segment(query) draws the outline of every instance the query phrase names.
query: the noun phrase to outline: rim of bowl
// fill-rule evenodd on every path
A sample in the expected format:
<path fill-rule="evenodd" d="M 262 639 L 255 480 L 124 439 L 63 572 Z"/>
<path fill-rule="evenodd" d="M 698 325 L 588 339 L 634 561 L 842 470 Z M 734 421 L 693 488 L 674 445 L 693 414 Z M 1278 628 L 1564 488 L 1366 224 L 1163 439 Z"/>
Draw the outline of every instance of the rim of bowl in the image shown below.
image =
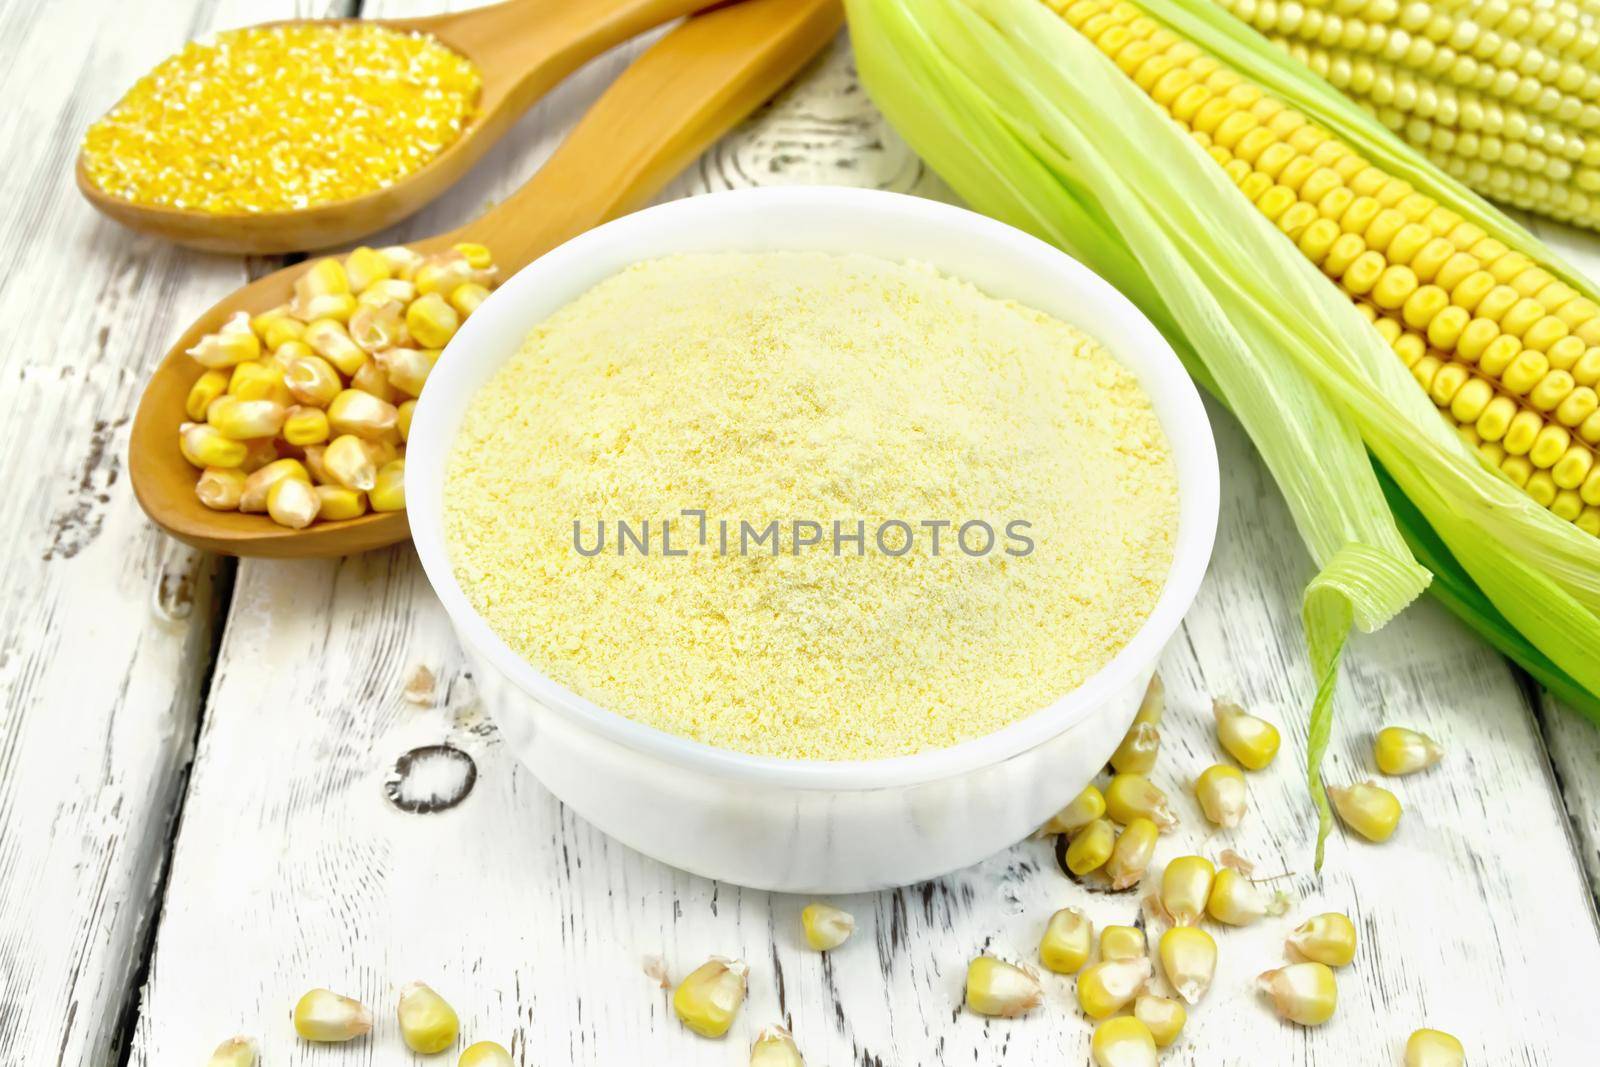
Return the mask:
<path fill-rule="evenodd" d="M 1004 762 L 1080 723 L 1155 663 L 1196 597 L 1212 553 L 1219 506 L 1219 474 L 1212 430 L 1198 391 L 1169 345 L 1143 314 L 1121 293 L 1068 254 L 1011 226 L 961 207 L 900 193 L 849 187 L 798 186 L 726 190 L 671 201 L 613 220 L 563 243 L 507 279 L 460 329 L 437 364 L 431 379 L 458 377 L 473 345 L 482 343 L 498 320 L 522 318 L 518 340 L 549 313 L 527 319 L 519 308 L 545 279 L 584 274 L 583 264 L 614 257 L 618 247 L 639 248 L 631 263 L 684 251 L 660 245 L 660 231 L 694 232 L 699 224 L 728 212 L 784 218 L 771 232 L 792 232 L 806 212 L 857 214 L 863 227 L 890 214 L 929 228 L 959 233 L 963 240 L 1001 247 L 1089 297 L 1103 316 L 1134 336 L 1152 366 L 1146 373 L 1133 369 L 1153 401 L 1174 454 L 1179 492 L 1179 525 L 1167 579 L 1155 606 L 1133 638 L 1081 685 L 1002 729 L 946 748 L 875 760 L 814 761 L 747 754 L 671 734 L 606 709 L 551 680 L 506 645 L 473 608 L 456 580 L 443 535 L 442 483 L 460 412 L 476 392 L 476 385 L 448 412 L 443 401 L 419 401 L 408 444 L 408 507 L 413 539 L 427 577 L 460 639 L 536 701 L 605 738 L 677 766 L 727 779 L 803 789 L 863 790 L 905 786 L 947 778 Z M 764 250 L 785 251 L 783 238 L 757 239 Z M 707 249 L 749 249 L 750 243 L 710 242 Z M 496 368 L 515 352 L 515 344 L 490 362 Z M 432 379 L 425 398 L 446 392 Z M 1097 337 L 1100 331 L 1081 322 L 1072 324 Z M 1114 358 L 1126 361 L 1107 343 Z"/>

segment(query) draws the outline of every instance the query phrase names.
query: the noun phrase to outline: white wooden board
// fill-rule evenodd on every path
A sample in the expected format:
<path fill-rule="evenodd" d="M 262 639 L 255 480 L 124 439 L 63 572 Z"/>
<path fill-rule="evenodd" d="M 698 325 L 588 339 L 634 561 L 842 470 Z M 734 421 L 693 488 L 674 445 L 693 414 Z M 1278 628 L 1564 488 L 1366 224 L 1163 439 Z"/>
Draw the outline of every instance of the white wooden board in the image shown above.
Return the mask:
<path fill-rule="evenodd" d="M 7 265 L 0 300 L 0 532 L 6 563 L 0 577 L 0 1064 L 114 1063 L 129 993 L 140 970 L 197 721 L 201 685 L 213 641 L 218 565 L 156 534 L 132 499 L 125 472 L 127 429 L 147 370 L 188 321 L 247 276 L 240 261 L 187 255 L 122 230 L 93 214 L 73 187 L 72 165 L 83 129 L 157 59 L 211 26 L 292 13 L 288 0 L 243 4 L 171 0 L 115 17 L 101 0 L 58 0 L 6 3 L 0 11 L 0 146 L 0 242 Z"/>
<path fill-rule="evenodd" d="M 398 986 L 421 977 L 461 1011 L 466 1039 L 510 1043 L 520 1064 L 740 1064 L 757 1027 L 788 1021 L 813 1065 L 1085 1063 L 1088 1032 L 1065 981 L 1050 980 L 1047 1005 L 1024 1020 L 987 1022 L 959 1009 L 965 961 L 981 950 L 1030 961 L 1046 916 L 1061 905 L 1086 906 L 1099 923 L 1132 920 L 1136 898 L 1091 896 L 1061 876 L 1046 842 L 1024 842 L 973 868 L 923 886 L 840 901 L 861 920 L 856 939 L 825 958 L 803 948 L 798 931 L 800 899 L 740 890 L 673 871 L 610 842 L 559 806 L 498 744 L 442 614 L 407 548 L 334 563 L 247 562 L 240 565 L 132 1051 L 140 1067 L 197 1062 L 221 1038 L 242 1030 L 263 1040 L 266 1063 L 404 1063 L 391 1011 Z M 1351 650 L 1327 772 L 1335 783 L 1370 774 L 1370 733 L 1388 722 L 1425 728 L 1451 749 L 1445 767 L 1395 786 L 1408 810 L 1398 838 L 1383 848 L 1335 837 L 1321 878 L 1308 870 L 1313 817 L 1300 780 L 1309 681 L 1296 622 L 1299 588 L 1310 571 L 1276 491 L 1231 420 L 1216 417 L 1226 489 L 1219 549 L 1203 594 L 1163 664 L 1171 700 L 1159 781 L 1174 792 L 1186 826 L 1158 855 L 1234 847 L 1299 898 L 1290 916 L 1219 936 L 1223 959 L 1216 986 L 1164 1063 L 1394 1064 L 1411 1028 L 1434 1024 L 1461 1035 L 1474 1063 L 1571 1064 L 1589 1062 L 1590 980 L 1600 966 L 1593 911 L 1534 715 L 1506 664 L 1429 602 Z M 770 181 L 840 181 L 940 193 L 863 99 L 842 46 L 779 105 L 718 147 L 671 194 Z M 1341 974 L 1341 1011 L 1329 1026 L 1308 1033 L 1278 1023 L 1248 990 L 1253 975 L 1282 961 L 1281 936 L 1299 917 L 1326 908 L 1349 910 L 1363 936 L 1357 964 Z M 1286 745 L 1277 765 L 1252 779 L 1252 812 L 1239 832 L 1208 837 L 1182 785 L 1217 757 L 1205 716 L 1209 694 L 1231 694 L 1284 724 Z M 403 232 L 427 233 L 458 221 L 518 183 L 618 66 L 603 61 L 538 109 L 465 183 Z M 727 1041 L 705 1041 L 682 1031 L 642 961 L 659 955 L 675 978 L 716 952 L 751 961 L 751 998 Z M 384 798 L 394 760 L 417 746 L 445 743 L 471 755 L 479 777 L 461 805 L 430 816 L 399 813 Z M 312 1049 L 295 1041 L 286 1015 L 299 993 L 322 984 L 368 1001 L 380 1018 L 373 1038 L 347 1048 Z M 402 692 L 419 664 L 437 676 L 437 705 L 417 707 Z"/>

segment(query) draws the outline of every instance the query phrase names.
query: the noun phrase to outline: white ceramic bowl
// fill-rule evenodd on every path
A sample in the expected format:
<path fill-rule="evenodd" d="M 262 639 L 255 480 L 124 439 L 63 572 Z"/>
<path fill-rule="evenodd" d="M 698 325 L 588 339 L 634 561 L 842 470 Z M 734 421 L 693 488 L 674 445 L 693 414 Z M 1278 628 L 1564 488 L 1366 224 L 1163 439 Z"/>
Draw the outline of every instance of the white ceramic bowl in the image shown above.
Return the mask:
<path fill-rule="evenodd" d="M 411 532 L 422 562 L 474 666 L 476 680 L 506 742 L 557 797 L 608 834 L 641 852 L 688 871 L 750 887 L 799 892 L 852 892 L 914 883 L 970 864 L 1028 835 L 1084 786 L 1104 764 L 1128 726 L 1161 652 L 1193 600 L 1210 558 L 1218 510 L 1218 464 L 1204 407 L 1171 348 L 1133 305 L 1079 262 L 1016 229 L 960 208 L 904 195 L 845 188 L 801 187 L 724 192 L 669 202 L 608 223 L 559 247 L 507 280 L 460 330 L 433 372 L 409 433 L 407 487 Z M 1174 560 L 1164 591 L 1146 624 L 1104 669 L 1050 706 L 994 734 L 943 750 L 878 761 L 810 762 L 757 757 L 715 748 L 653 729 L 601 708 L 549 680 L 505 645 L 471 607 L 452 573 L 441 526 L 443 477 L 455 431 L 472 396 L 544 317 L 631 263 L 668 254 L 737 250 L 852 251 L 931 264 L 990 293 L 1040 309 L 1090 332 L 1140 378 L 1174 447 L 1181 499 Z"/>

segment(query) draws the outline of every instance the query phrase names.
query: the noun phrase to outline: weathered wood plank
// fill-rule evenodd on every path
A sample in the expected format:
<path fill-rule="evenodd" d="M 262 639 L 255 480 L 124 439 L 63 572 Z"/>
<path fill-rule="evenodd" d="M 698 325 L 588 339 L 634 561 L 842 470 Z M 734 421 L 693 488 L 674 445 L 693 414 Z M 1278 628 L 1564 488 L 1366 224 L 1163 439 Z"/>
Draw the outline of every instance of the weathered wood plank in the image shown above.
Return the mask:
<path fill-rule="evenodd" d="M 114 13 L 94 0 L 0 5 L 0 88 L 9 104 L 0 114 L 0 239 L 7 253 L 7 283 L 1 290 L 0 485 L 0 539 L 7 547 L 0 603 L 0 1063 L 102 1064 L 115 1061 L 128 997 L 145 957 L 155 898 L 167 859 L 171 823 L 188 765 L 217 607 L 219 565 L 158 535 L 139 512 L 125 478 L 126 431 L 148 367 L 190 318 L 245 277 L 241 263 L 180 253 L 103 221 L 84 204 L 72 183 L 72 165 L 82 130 L 151 64 L 203 29 L 293 10 L 288 0 L 251 5 L 183 0 Z"/>
<path fill-rule="evenodd" d="M 1052 979 L 1047 1006 L 1026 1020 L 988 1023 L 958 1009 L 965 961 L 980 950 L 1031 960 L 1046 915 L 1067 903 L 1086 907 L 1100 923 L 1132 920 L 1136 899 L 1089 895 L 1059 874 L 1047 842 L 1025 842 L 957 875 L 906 890 L 844 899 L 862 925 L 854 941 L 825 958 L 803 949 L 797 919 L 804 900 L 723 886 L 667 869 L 609 841 L 553 801 L 497 741 L 441 612 L 405 548 L 334 563 L 242 563 L 208 709 L 132 1059 L 150 1067 L 197 1060 L 222 1037 L 242 1029 L 263 1039 L 267 1062 L 386 1062 L 401 1055 L 391 1010 L 398 986 L 422 977 L 455 1002 L 468 1038 L 507 1041 L 524 1064 L 736 1064 L 757 1027 L 788 1020 L 813 1064 L 1083 1063 L 1089 1031 L 1072 1004 L 1070 983 Z M 1247 931 L 1218 933 L 1224 959 L 1214 990 L 1164 1063 L 1265 1062 L 1326 1065 L 1392 1062 L 1408 1030 L 1427 1023 L 1460 1033 L 1475 1061 L 1532 1065 L 1583 1061 L 1584 978 L 1600 965 L 1594 922 L 1534 720 L 1506 664 L 1429 603 L 1352 649 L 1328 776 L 1337 783 L 1370 774 L 1370 733 L 1383 724 L 1404 721 L 1437 735 L 1452 751 L 1444 768 L 1395 785 L 1408 810 L 1399 838 L 1381 849 L 1335 836 L 1321 878 L 1308 872 L 1313 818 L 1299 775 L 1310 689 L 1296 620 L 1299 590 L 1310 569 L 1274 487 L 1231 420 L 1217 416 L 1225 474 L 1224 526 L 1209 582 L 1164 665 L 1171 701 L 1158 780 L 1173 792 L 1186 825 L 1159 854 L 1235 847 L 1299 898 L 1294 913 Z M 937 193 L 939 189 L 862 100 L 843 48 L 784 102 L 729 139 L 674 188 L 679 193 L 753 182 L 839 180 Z M 1249 992 L 1250 978 L 1281 960 L 1281 937 L 1298 917 L 1328 907 L 1350 911 L 1364 937 L 1357 965 L 1342 974 L 1340 1016 L 1316 1033 L 1280 1026 Z M 1217 757 L 1205 714 L 1210 694 L 1231 694 L 1285 724 L 1285 754 L 1252 782 L 1252 812 L 1238 832 L 1208 836 L 1182 785 Z M 745 957 L 754 968 L 749 1003 L 726 1043 L 702 1041 L 681 1030 L 641 961 L 659 955 L 677 977 L 714 952 Z M 437 230 L 515 184 L 616 65 L 605 61 L 540 109 L 465 184 L 406 232 Z M 404 752 L 448 744 L 476 762 L 476 787 L 460 805 L 432 815 L 404 815 L 383 799 L 391 768 Z M 378 1033 L 330 1056 L 297 1045 L 285 1016 L 295 997 L 324 984 L 374 1005 Z M 403 694 L 419 665 L 437 677 L 435 704 L 419 707 Z"/>

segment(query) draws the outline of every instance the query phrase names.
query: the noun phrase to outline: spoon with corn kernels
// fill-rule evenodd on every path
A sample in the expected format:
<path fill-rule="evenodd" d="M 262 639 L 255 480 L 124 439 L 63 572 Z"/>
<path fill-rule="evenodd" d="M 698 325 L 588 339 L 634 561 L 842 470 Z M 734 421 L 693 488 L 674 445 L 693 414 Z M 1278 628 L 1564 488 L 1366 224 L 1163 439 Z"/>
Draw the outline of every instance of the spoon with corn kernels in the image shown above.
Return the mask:
<path fill-rule="evenodd" d="M 193 247 L 224 252 L 267 254 L 333 247 L 378 230 L 420 209 L 465 173 L 531 104 L 583 63 L 645 30 L 707 6 L 705 0 L 511 0 L 458 13 L 403 20 L 296 20 L 227 31 L 191 43 L 144 76 L 86 135 L 76 165 L 77 184 L 93 207 L 124 225 Z"/>
<path fill-rule="evenodd" d="M 330 557 L 392 544 L 410 536 L 404 509 L 404 450 L 410 412 L 432 366 L 459 326 L 488 295 L 500 272 L 512 273 L 573 236 L 643 204 L 680 169 L 791 78 L 843 23 L 839 0 L 743 0 L 689 19 L 644 53 L 608 88 L 534 177 L 485 215 L 452 232 L 405 246 L 360 250 L 279 270 L 232 293 L 194 323 L 158 366 L 141 399 L 131 432 L 129 468 L 135 494 L 149 517 L 174 536 L 201 549 L 243 556 Z"/>

